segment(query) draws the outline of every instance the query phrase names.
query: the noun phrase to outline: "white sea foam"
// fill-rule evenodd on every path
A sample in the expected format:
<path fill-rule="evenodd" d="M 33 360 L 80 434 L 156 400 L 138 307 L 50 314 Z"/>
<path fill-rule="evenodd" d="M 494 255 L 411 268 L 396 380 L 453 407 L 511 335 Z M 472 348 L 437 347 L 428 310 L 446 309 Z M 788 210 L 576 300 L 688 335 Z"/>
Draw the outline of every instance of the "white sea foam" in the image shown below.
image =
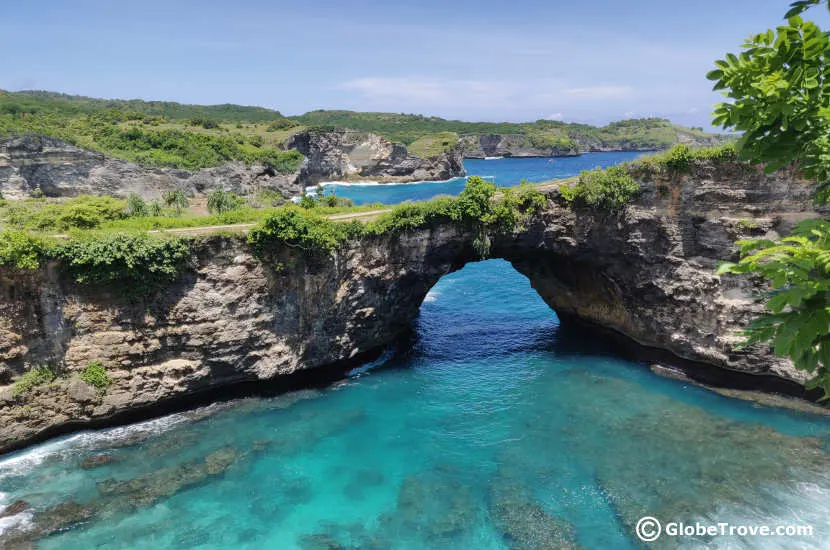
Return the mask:
<path fill-rule="evenodd" d="M 22 530 L 28 530 L 32 525 L 33 513 L 30 509 L 25 511 L 11 516 L 0 518 L 0 535 L 1 537 L 5 531 L 13 529 Z M 6 509 L 11 502 L 8 493 L 0 492 L 0 515 Z"/>
<path fill-rule="evenodd" d="M 386 186 L 409 185 L 416 185 L 432 183 L 449 183 L 451 182 L 465 180 L 465 175 L 444 180 L 428 180 L 408 182 L 390 182 L 368 181 L 326 181 L 314 186 L 310 186 L 306 188 L 306 193 L 309 194 L 315 191 L 318 186 L 326 187 L 329 186 L 355 187 L 368 186 Z"/>
<path fill-rule="evenodd" d="M 393 354 L 392 350 L 386 350 L 376 359 L 353 369 L 347 373 L 347 377 L 359 377 L 382 365 L 392 358 Z"/>
<path fill-rule="evenodd" d="M 438 296 L 440 296 L 440 292 L 436 290 L 430 290 L 425 297 L 423 301 L 425 303 L 435 302 L 436 301 Z"/>
<path fill-rule="evenodd" d="M 727 522 L 731 525 L 764 526 L 813 526 L 814 536 L 789 537 L 785 536 L 767 537 L 747 537 L 743 540 L 731 536 L 715 537 L 704 546 L 700 546 L 700 541 L 684 540 L 680 548 L 749 549 L 755 548 L 782 550 L 793 548 L 814 549 L 819 550 L 827 548 L 826 532 L 827 518 L 830 514 L 830 476 L 813 476 L 813 480 L 800 482 L 788 487 L 771 488 L 766 491 L 767 495 L 762 502 L 751 505 L 732 505 L 721 507 L 709 517 L 698 518 L 701 522 L 714 525 L 720 522 Z"/>
<path fill-rule="evenodd" d="M 177 413 L 129 425 L 94 431 L 86 431 L 50 441 L 12 454 L 0 461 L 0 479 L 25 475 L 48 460 L 65 457 L 95 449 L 107 447 L 129 439 L 148 437 L 165 432 L 181 424 L 191 422 L 205 414 L 212 414 L 221 409 L 230 406 L 230 403 L 216 403 L 195 410 Z"/>
<path fill-rule="evenodd" d="M 500 160 L 504 158 L 503 156 L 494 156 L 490 157 L 484 157 L 484 160 Z"/>

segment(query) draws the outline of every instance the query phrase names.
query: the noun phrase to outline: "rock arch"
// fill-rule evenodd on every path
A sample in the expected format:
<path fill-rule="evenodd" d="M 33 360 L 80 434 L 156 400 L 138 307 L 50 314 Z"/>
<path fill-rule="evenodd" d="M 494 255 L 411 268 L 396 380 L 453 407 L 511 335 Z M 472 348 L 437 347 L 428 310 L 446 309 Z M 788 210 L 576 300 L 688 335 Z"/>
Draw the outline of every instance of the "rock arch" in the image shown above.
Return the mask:
<path fill-rule="evenodd" d="M 151 415 L 166 407 L 193 401 L 194 396 L 226 395 L 230 386 L 245 384 L 255 389 L 300 373 L 318 373 L 367 357 L 393 342 L 408 329 L 429 290 L 444 275 L 478 259 L 471 232 L 449 223 L 393 235 L 371 236 L 344 246 L 325 262 L 312 264 L 298 254 L 288 269 L 278 271 L 256 259 L 243 237 L 212 236 L 196 246 L 196 268 L 189 276 L 140 305 L 129 304 L 117 295 L 79 289 L 60 279 L 51 267 L 27 275 L 0 268 L 0 361 L 19 373 L 24 365 L 51 361 L 61 365 L 66 376 L 27 397 L 28 414 L 21 416 L 21 404 L 8 387 L 0 391 L 0 452 L 73 427 L 117 422 L 129 415 Z M 804 381 L 788 362 L 771 356 L 768 349 L 736 350 L 737 332 L 759 308 L 750 281 L 734 276 L 721 279 L 713 274 L 716 262 L 735 257 L 735 238 L 786 233 L 796 220 L 816 215 L 811 204 L 811 185 L 786 171 L 768 175 L 740 164 L 701 164 L 690 174 L 660 179 L 641 175 L 643 194 L 618 215 L 570 207 L 553 190 L 548 195 L 547 207 L 516 232 L 492 235 L 491 257 L 508 259 L 559 315 L 589 321 L 684 360 L 734 372 L 772 377 L 776 389 Z M 101 399 L 77 378 L 90 361 L 102 361 L 116 380 Z"/>

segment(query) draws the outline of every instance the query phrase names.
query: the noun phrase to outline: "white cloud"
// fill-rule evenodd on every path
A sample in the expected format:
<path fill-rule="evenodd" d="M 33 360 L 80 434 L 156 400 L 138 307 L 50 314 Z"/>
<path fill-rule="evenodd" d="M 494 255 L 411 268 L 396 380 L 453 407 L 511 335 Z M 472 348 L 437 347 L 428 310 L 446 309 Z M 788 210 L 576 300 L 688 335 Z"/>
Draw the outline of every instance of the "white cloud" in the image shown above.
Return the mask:
<path fill-rule="evenodd" d="M 391 102 L 414 103 L 421 105 L 444 107 L 460 105 L 487 106 L 497 106 L 511 97 L 516 91 L 512 86 L 492 81 L 438 79 L 425 77 L 365 77 L 344 82 L 338 87 L 343 90 L 356 92 L 366 99 Z"/>
<path fill-rule="evenodd" d="M 570 97 L 587 100 L 599 100 L 622 99 L 630 98 L 633 94 L 633 88 L 629 86 L 613 85 L 597 85 L 575 88 L 568 88 L 563 92 Z"/>
<path fill-rule="evenodd" d="M 635 90 L 631 86 L 610 84 L 592 85 L 577 85 L 558 79 L 542 79 L 515 81 L 503 80 L 447 79 L 419 76 L 385 77 L 372 76 L 352 79 L 337 85 L 338 89 L 356 94 L 356 100 L 365 102 L 371 105 L 370 109 L 393 109 L 398 111 L 419 112 L 435 109 L 451 109 L 460 111 L 476 109 L 492 109 L 508 114 L 518 110 L 542 112 L 554 112 L 546 118 L 556 120 L 564 119 L 563 113 L 554 109 L 576 104 L 586 108 L 595 103 L 598 107 L 604 102 L 626 100 L 633 96 Z"/>

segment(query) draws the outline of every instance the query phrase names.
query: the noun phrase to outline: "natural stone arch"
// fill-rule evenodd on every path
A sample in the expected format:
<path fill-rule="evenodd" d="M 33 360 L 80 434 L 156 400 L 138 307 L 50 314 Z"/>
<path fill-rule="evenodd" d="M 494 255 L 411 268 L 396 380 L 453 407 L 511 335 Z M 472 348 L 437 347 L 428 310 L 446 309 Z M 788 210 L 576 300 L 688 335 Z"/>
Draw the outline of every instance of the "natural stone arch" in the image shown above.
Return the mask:
<path fill-rule="evenodd" d="M 155 414 L 164 407 L 192 403 L 194 395 L 214 399 L 239 383 L 255 390 L 298 373 L 321 373 L 371 356 L 406 332 L 430 289 L 442 276 L 480 259 L 473 248 L 473 231 L 447 222 L 391 235 L 369 236 L 347 243 L 321 263 L 288 246 L 284 252 L 291 260 L 279 269 L 256 258 L 243 236 L 204 237 L 195 248 L 194 271 L 138 306 L 119 295 L 80 289 L 58 276 L 53 265 L 25 275 L 0 267 L 0 360 L 18 373 L 24 365 L 51 362 L 61 365 L 66 376 L 40 390 L 26 403 L 34 413 L 22 420 L 9 387 L 0 394 L 0 451 L 82 425 L 98 425 Z M 571 207 L 554 191 L 549 193 L 546 207 L 515 232 L 492 235 L 491 257 L 506 259 L 530 279 L 532 287 L 561 315 L 590 321 L 646 345 L 665 350 L 680 360 L 773 379 L 773 389 L 790 389 L 804 377 L 785 360 L 774 357 L 766 346 L 738 352 L 738 331 L 760 308 L 748 279 L 732 276 L 721 278 L 713 274 L 717 261 L 734 258 L 736 238 L 786 233 L 795 221 L 815 214 L 811 202 L 812 186 L 786 171 L 766 176 L 759 170 L 729 163 L 700 165 L 689 175 L 649 179 L 641 175 L 642 195 L 622 212 L 613 214 Z M 100 361 L 115 371 L 115 381 L 100 400 L 78 385 L 78 375 L 90 361 Z M 751 216 L 753 224 L 740 223 Z"/>

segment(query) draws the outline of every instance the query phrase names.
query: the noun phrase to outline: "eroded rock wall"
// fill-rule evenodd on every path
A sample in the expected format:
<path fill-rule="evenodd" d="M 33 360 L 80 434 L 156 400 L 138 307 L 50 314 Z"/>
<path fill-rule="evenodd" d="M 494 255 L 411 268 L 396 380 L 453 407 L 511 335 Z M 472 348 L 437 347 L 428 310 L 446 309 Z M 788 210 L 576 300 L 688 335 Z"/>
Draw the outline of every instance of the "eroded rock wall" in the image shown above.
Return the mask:
<path fill-rule="evenodd" d="M 391 142 L 380 136 L 370 133 L 345 130 L 329 132 L 309 131 L 298 133 L 289 140 L 288 146 L 301 152 L 306 158 L 300 168 L 300 178 L 306 185 L 313 185 L 323 181 L 344 180 L 375 180 L 381 182 L 440 181 L 466 174 L 462 161 L 462 148 L 460 144 L 449 151 L 433 157 L 421 158 L 409 152 L 404 145 Z"/>
<path fill-rule="evenodd" d="M 193 171 L 163 168 L 148 168 L 71 145 L 53 138 L 36 136 L 24 136 L 0 139 L 0 191 L 5 199 L 22 199 L 30 197 L 37 190 L 49 197 L 71 197 L 84 194 L 126 197 L 133 193 L 148 199 L 158 199 L 167 190 L 180 189 L 190 196 L 206 195 L 217 189 L 244 195 L 267 189 L 278 191 L 287 199 L 301 194 L 302 187 L 298 182 L 297 174 L 279 174 L 264 166 L 258 165 L 249 166 L 239 161 L 215 167 Z"/>
<path fill-rule="evenodd" d="M 460 140 L 465 158 L 510 157 L 520 158 L 527 157 L 553 157 L 576 156 L 581 152 L 575 148 L 566 148 L 550 146 L 546 147 L 535 146 L 527 136 L 520 134 L 482 134 L 484 135 L 463 136 Z"/>

